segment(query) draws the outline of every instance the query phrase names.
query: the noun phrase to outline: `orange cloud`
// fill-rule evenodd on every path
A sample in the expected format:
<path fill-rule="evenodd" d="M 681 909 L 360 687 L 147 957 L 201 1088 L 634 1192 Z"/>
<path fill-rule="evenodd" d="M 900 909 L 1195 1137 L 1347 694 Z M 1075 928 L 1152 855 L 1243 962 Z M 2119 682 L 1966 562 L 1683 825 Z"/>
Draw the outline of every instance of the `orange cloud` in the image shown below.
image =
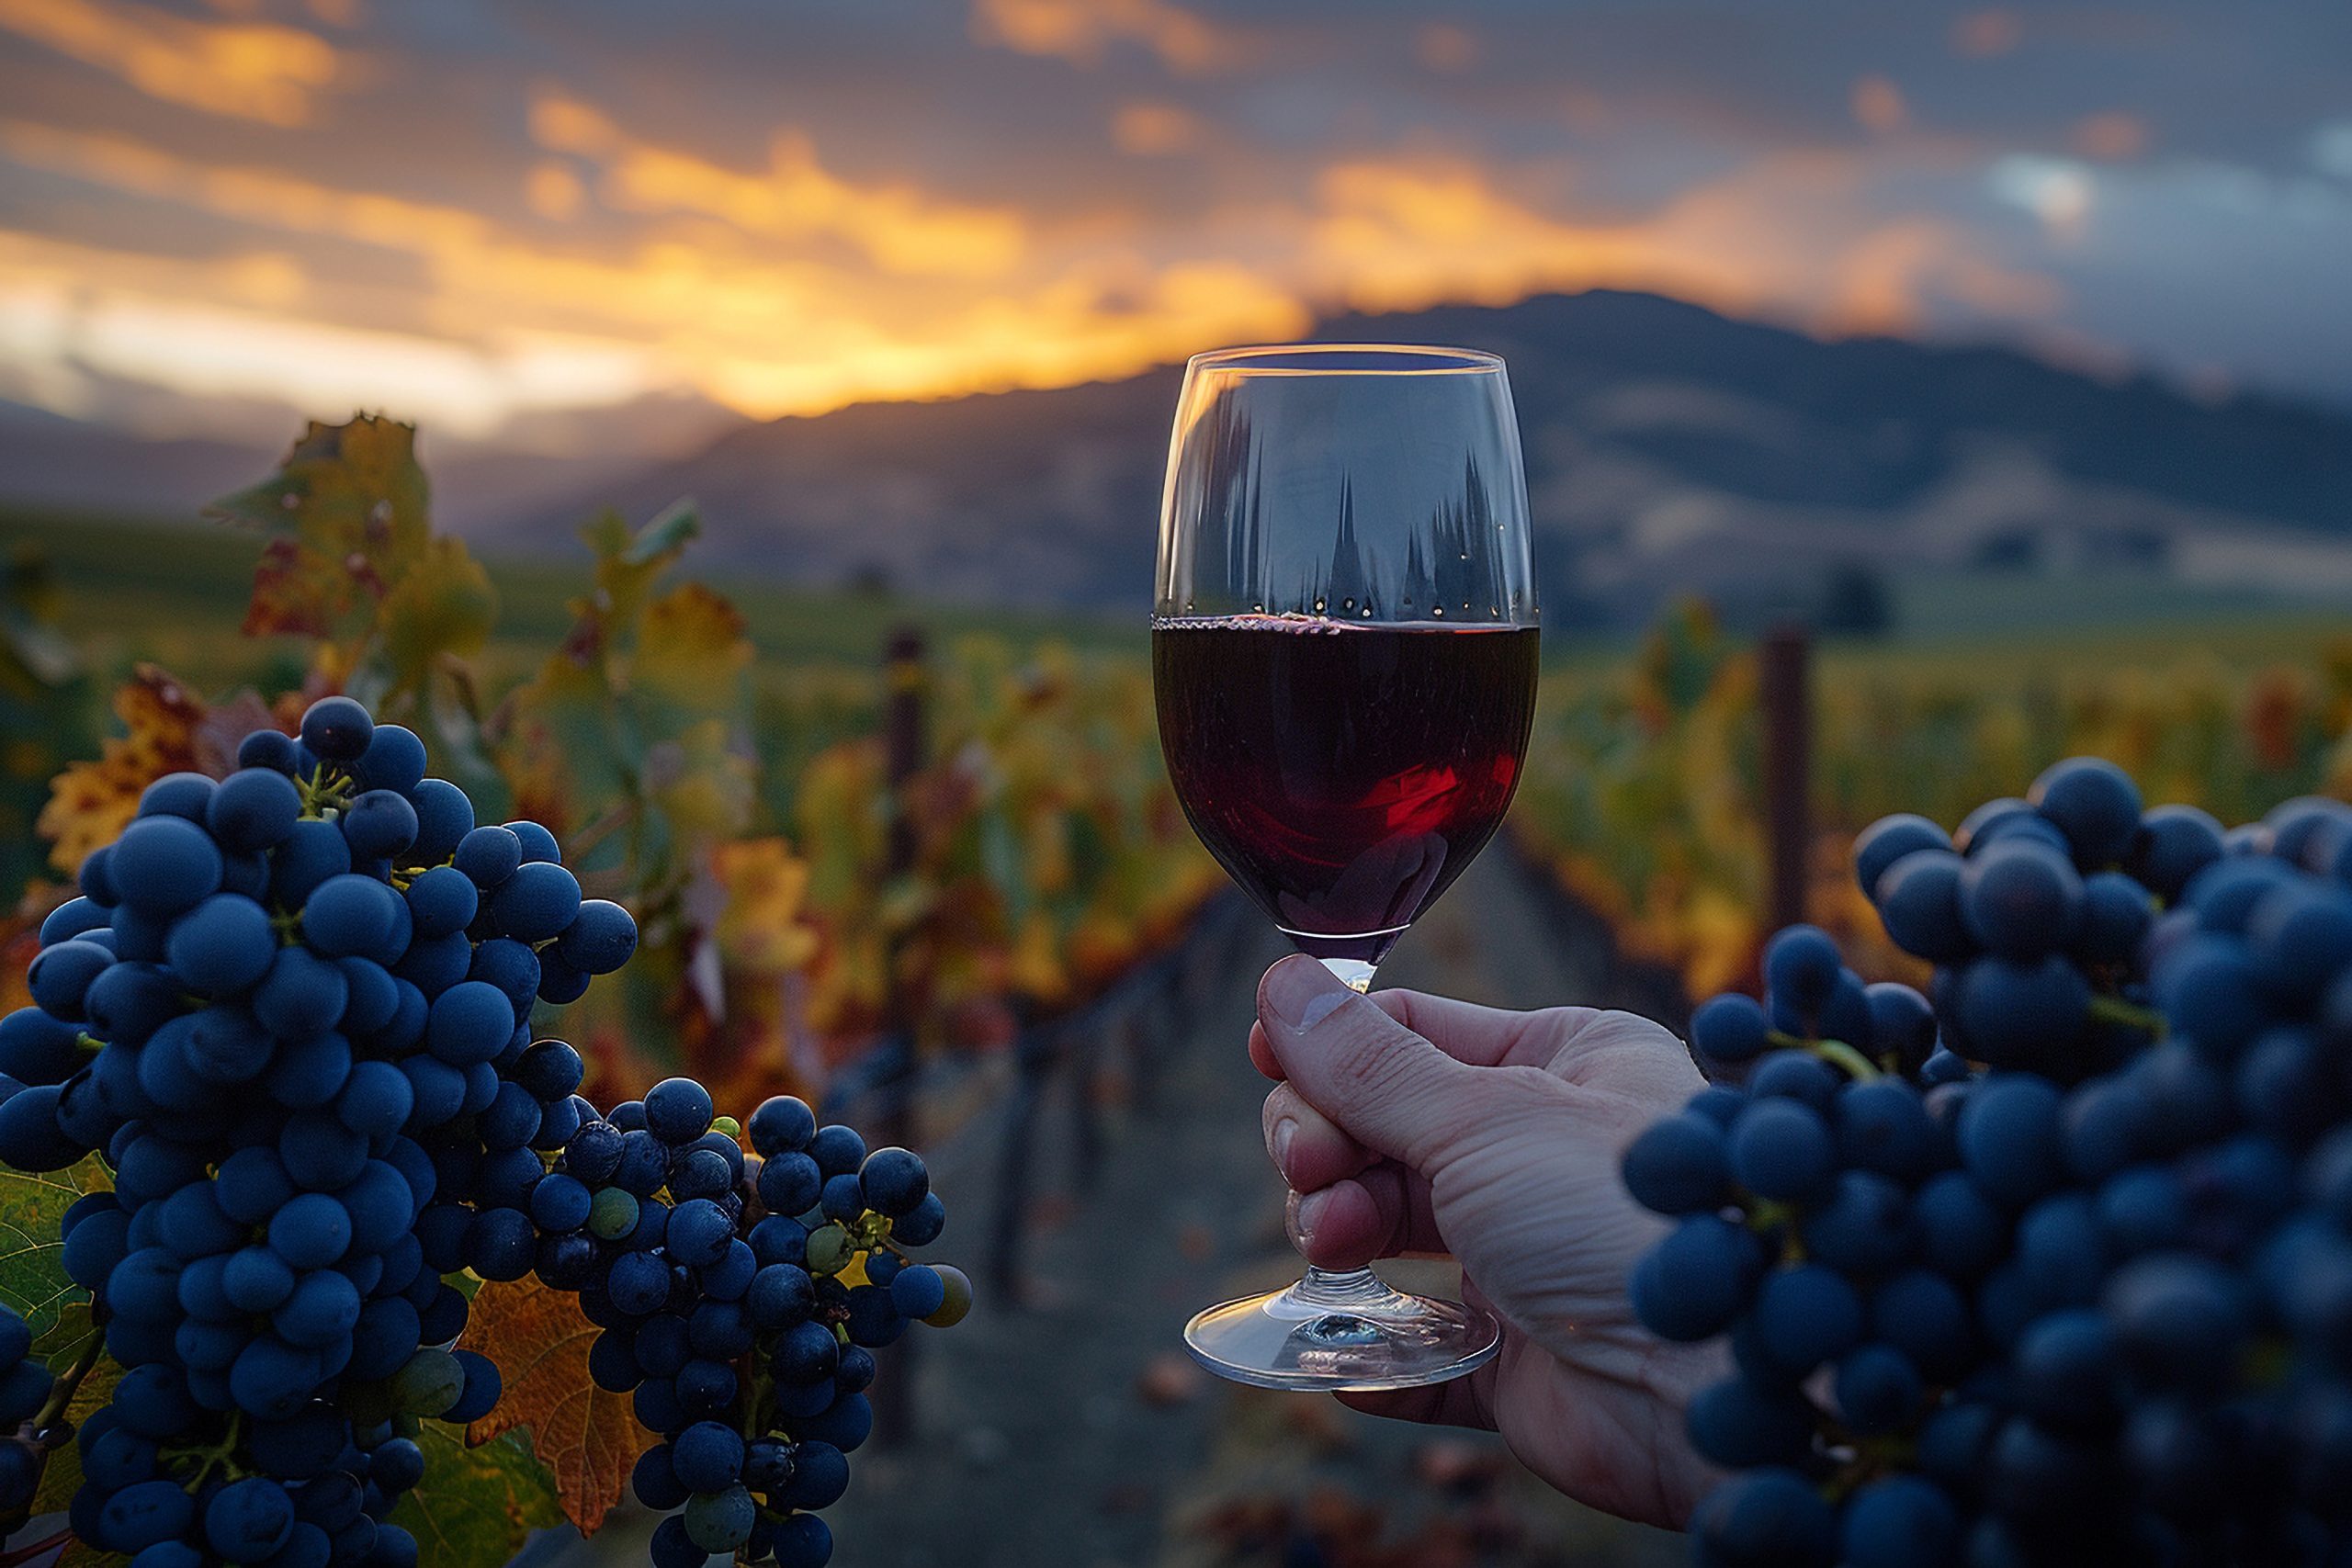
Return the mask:
<path fill-rule="evenodd" d="M 1311 293 L 1368 310 L 1403 310 L 1458 300 L 1503 305 L 1539 291 L 1602 288 L 1659 289 L 1724 311 L 1794 316 L 1828 330 L 1883 332 L 1917 326 L 1935 295 L 2018 316 L 2045 314 L 2060 302 L 2055 284 L 2037 275 L 2017 273 L 1969 252 L 1963 231 L 1941 221 L 1907 218 L 1874 221 L 1859 217 L 1860 164 L 1849 156 L 1792 152 L 1767 159 L 1741 174 L 1687 192 L 1647 218 L 1618 223 L 1581 223 L 1552 217 L 1497 188 L 1485 169 L 1461 162 L 1356 163 L 1327 172 L 1318 193 L 1323 212 L 1311 235 Z"/>
<path fill-rule="evenodd" d="M 531 130 L 542 147 L 588 157 L 604 164 L 598 195 L 613 209 L 639 214 L 682 212 L 717 219 L 744 232 L 790 240 L 827 234 L 854 244 L 883 267 L 906 275 L 1001 276 L 1020 255 L 1024 241 L 1022 220 L 1014 212 L 938 202 L 908 186 L 861 186 L 836 177 L 820 165 L 806 135 L 781 131 L 771 143 L 767 171 L 742 174 L 694 155 L 644 142 L 627 135 L 590 105 L 545 95 L 532 107 Z"/>
<path fill-rule="evenodd" d="M 2022 35 L 2022 24 L 2015 13 L 1998 8 L 1968 13 L 1955 20 L 1950 36 L 1953 51 L 1970 58 L 1990 58 L 2007 53 L 2017 47 Z"/>
<path fill-rule="evenodd" d="M 0 371 L 37 400 L 62 408 L 81 363 L 197 390 L 280 389 L 329 407 L 380 364 L 379 404 L 474 433 L 530 410 L 688 389 L 755 416 L 819 412 L 854 400 L 935 397 L 1119 377 L 1220 342 L 1289 337 L 1329 307 L 1400 310 L 1455 300 L 1504 304 L 1538 291 L 1605 286 L 1660 289 L 1734 312 L 1777 314 L 1839 327 L 1895 328 L 1951 299 L 2017 316 L 2048 306 L 2052 286 L 1969 254 L 1964 234 L 1917 220 L 1871 220 L 1871 183 L 1886 158 L 1938 159 L 1934 147 L 1767 156 L 1635 218 L 1581 221 L 1470 160 L 1365 157 L 1323 169 L 1298 200 L 1214 206 L 1170 227 L 1120 206 L 998 229 L 999 215 L 906 188 L 859 186 L 825 171 L 809 145 L 786 140 L 763 173 L 742 173 L 637 141 L 588 104 L 549 96 L 534 107 L 532 132 L 550 155 L 522 178 L 532 209 L 554 222 L 584 209 L 583 167 L 602 209 L 595 225 L 512 224 L 459 206 L 334 187 L 269 170 L 215 166 L 154 145 L 0 119 L 0 160 L 151 201 L 162 224 L 179 209 L 242 224 L 254 239 L 234 265 L 89 247 L 66 250 L 0 231 Z M 400 259 L 394 287 L 342 253 L 352 244 Z"/>
<path fill-rule="evenodd" d="M 581 179 L 568 164 L 549 159 L 535 164 L 526 177 L 525 203 L 535 215 L 554 221 L 565 221 L 577 215 L 586 197 Z"/>
<path fill-rule="evenodd" d="M 2149 127 L 2142 118 L 2120 110 L 2092 115 L 2080 121 L 2074 130 L 2073 141 L 2075 151 L 2085 157 L 2111 162 L 2129 160 L 2145 152 L 2151 140 Z"/>
<path fill-rule="evenodd" d="M 1202 129 L 1197 118 L 1176 105 L 1158 102 L 1136 102 L 1122 105 L 1114 116 L 1112 127 L 1114 143 L 1121 152 L 1142 156 L 1164 156 L 1185 152 L 1197 143 Z"/>
<path fill-rule="evenodd" d="M 1459 73 L 1476 64 L 1482 51 L 1476 36 L 1463 27 L 1452 23 L 1433 22 L 1423 26 L 1416 34 L 1414 47 L 1416 60 L 1427 69 L 1444 73 Z"/>
<path fill-rule="evenodd" d="M 1824 326 L 1843 333 L 1898 334 L 1920 328 L 1929 294 L 1957 299 L 1986 312 L 2027 321 L 2049 316 L 2064 301 L 2062 286 L 2044 275 L 2019 272 L 1966 252 L 1963 235 L 1955 225 L 1940 220 L 1921 218 L 1894 220 L 1871 231 L 1837 257 L 1832 301 L 1819 318 Z"/>
<path fill-rule="evenodd" d="M 1114 241 L 1044 259 L 1019 278 L 916 286 L 859 263 L 791 253 L 764 235 L 714 229 L 685 236 L 653 235 L 608 257 L 528 243 L 463 209 L 323 186 L 265 171 L 211 168 L 149 146 L 0 121 L 0 157 L 26 165 L 269 229 L 347 241 L 415 257 L 428 276 L 410 355 L 383 358 L 391 406 L 474 429 L 528 404 L 613 400 L 643 392 L 688 387 L 752 415 L 816 412 L 858 400 L 935 397 L 1012 387 L 1061 385 L 1129 373 L 1212 341 L 1287 335 L 1310 318 L 1295 291 L 1238 265 L 1179 260 L 1148 266 Z M 188 388 L 242 385 L 259 357 L 281 356 L 289 389 L 315 385 L 309 355 L 326 354 L 359 375 L 374 355 L 339 333 L 333 309 L 235 348 L 243 307 L 221 282 L 161 258 L 114 261 L 90 251 L 52 275 L 79 281 L 18 303 L 17 358 L 66 355 L 58 337 L 82 319 L 149 321 L 157 330 L 137 373 Z M 593 365 L 578 389 L 533 367 Z M 107 337 L 118 364 L 134 352 L 122 333 Z"/>
<path fill-rule="evenodd" d="M 1850 108 L 1855 120 L 1865 129 L 1878 134 L 1890 134 L 1904 129 L 1909 120 L 1907 106 L 1902 94 L 1893 82 L 1881 75 L 1871 74 L 1858 79 L 1853 85 L 1850 96 Z"/>
<path fill-rule="evenodd" d="M 106 0 L 0 0 L 0 27 L 119 78 L 151 97 L 202 111 L 286 127 L 301 125 L 311 118 L 312 94 L 334 81 L 340 66 L 338 52 L 320 38 L 299 29 L 257 23 L 212 24 L 185 19 L 145 6 Z"/>
<path fill-rule="evenodd" d="M 1177 73 L 1197 74 L 1239 63 L 1255 52 L 1242 33 L 1217 26 L 1166 0 L 976 0 L 970 22 L 975 39 L 1032 55 L 1058 57 L 1087 67 L 1100 63 L 1109 44 L 1119 41 L 1139 42 Z"/>

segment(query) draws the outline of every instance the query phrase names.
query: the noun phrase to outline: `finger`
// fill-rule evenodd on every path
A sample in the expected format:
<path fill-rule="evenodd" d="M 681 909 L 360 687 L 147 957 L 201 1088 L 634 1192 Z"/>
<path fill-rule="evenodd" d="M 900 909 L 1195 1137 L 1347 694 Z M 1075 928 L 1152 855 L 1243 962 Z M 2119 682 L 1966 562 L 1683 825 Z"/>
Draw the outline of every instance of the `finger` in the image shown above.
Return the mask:
<path fill-rule="evenodd" d="M 1426 1386 L 1396 1390 L 1340 1393 L 1335 1396 L 1348 1407 L 1372 1416 L 1426 1424 L 1493 1430 L 1496 1424 L 1492 1414 L 1494 1392 L 1498 1374 L 1498 1363 L 1492 1360 L 1468 1376 Z"/>
<path fill-rule="evenodd" d="M 1423 1171 L 1450 1144 L 1484 1124 L 1479 1110 L 1499 1090 L 1498 1077 L 1456 1060 L 1396 1021 L 1376 1004 L 1349 989 L 1317 961 L 1299 955 L 1273 964 L 1260 984 L 1260 1022 L 1285 1076 L 1303 1099 L 1372 1150 Z"/>
<path fill-rule="evenodd" d="M 1305 1196 L 1292 1191 L 1286 1203 L 1286 1227 L 1294 1246 L 1310 1265 L 1340 1272 L 1362 1268 L 1387 1254 L 1389 1220 L 1381 1213 L 1378 1203 L 1361 1182 L 1350 1179 Z"/>
<path fill-rule="evenodd" d="M 1269 1155 L 1291 1189 L 1308 1193 L 1356 1174 L 1379 1158 L 1302 1099 L 1292 1086 L 1283 1083 L 1269 1093 L 1261 1117 Z"/>
<path fill-rule="evenodd" d="M 1562 1008 L 1530 1012 L 1498 1009 L 1441 996 L 1397 988 L 1372 992 L 1369 998 L 1391 1018 L 1436 1044 L 1445 1054 L 1472 1066 L 1498 1066 L 1526 1059 L 1542 1066 L 1582 1016 L 1594 1010 Z"/>
<path fill-rule="evenodd" d="M 1602 1066 L 1612 1081 L 1625 1086 L 1632 1072 L 1662 1093 L 1697 1086 L 1688 1047 L 1669 1029 L 1634 1013 L 1579 1007 L 1557 1007 L 1529 1012 L 1498 1010 L 1449 998 L 1400 989 L 1373 992 L 1370 998 L 1390 1016 L 1458 1060 L 1484 1066 L 1533 1066 L 1572 1081 L 1587 1081 Z"/>
<path fill-rule="evenodd" d="M 1375 1260 L 1410 1252 L 1442 1252 L 1446 1249 L 1431 1215 L 1427 1185 L 1392 1163 L 1383 1162 L 1322 1189 L 1293 1194 L 1287 1213 L 1292 1241 L 1308 1261 L 1319 1267 L 1337 1269 L 1361 1268 Z"/>
<path fill-rule="evenodd" d="M 1253 1066 L 1265 1077 L 1279 1083 L 1284 1076 L 1261 1024 L 1253 1021 L 1250 1033 L 1248 1046 L 1250 1057 Z"/>

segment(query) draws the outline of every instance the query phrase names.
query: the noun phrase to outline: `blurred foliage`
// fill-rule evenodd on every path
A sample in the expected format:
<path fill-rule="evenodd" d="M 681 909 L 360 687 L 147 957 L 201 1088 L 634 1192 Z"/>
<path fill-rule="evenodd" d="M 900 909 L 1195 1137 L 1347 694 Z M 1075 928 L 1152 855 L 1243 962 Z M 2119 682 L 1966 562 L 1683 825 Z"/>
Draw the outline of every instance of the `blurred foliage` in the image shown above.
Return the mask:
<path fill-rule="evenodd" d="M 33 825 L 49 795 L 49 781 L 73 758 L 84 755 L 96 743 L 96 727 L 90 713 L 92 687 L 80 651 L 65 636 L 63 600 L 44 554 L 29 545 L 19 545 L 0 564 L 0 888 L 20 887 L 36 873 L 44 856 Z"/>
<path fill-rule="evenodd" d="M 214 514 L 263 536 L 243 627 L 262 689 L 207 697 L 151 662 L 109 692 L 60 618 L 51 573 L 23 550 L 0 580 L 0 810 L 25 819 L 0 840 L 1 889 L 34 874 L 26 824 L 37 814 L 58 877 L 121 824 L 147 779 L 177 766 L 225 772 L 237 739 L 256 722 L 288 726 L 316 694 L 348 689 L 426 736 L 436 765 L 493 812 L 548 820 L 588 885 L 639 912 L 647 942 L 626 978 L 599 983 L 568 1020 L 606 1093 L 685 1065 L 729 1096 L 816 1089 L 882 1034 L 905 1030 L 926 1050 L 999 1047 L 1028 1022 L 1079 1005 L 1171 936 L 1219 878 L 1185 828 L 1159 768 L 1146 663 L 1132 644 L 1020 646 L 1003 632 L 962 629 L 942 640 L 924 673 L 928 764 L 895 793 L 886 780 L 881 671 L 844 662 L 800 604 L 785 616 L 806 656 L 761 659 L 762 631 L 690 569 L 699 519 L 683 504 L 638 527 L 611 513 L 587 524 L 571 589 L 485 571 L 458 540 L 435 534 L 408 427 L 366 419 L 308 430 L 277 475 L 215 505 Z M 1852 830 L 1887 810 L 1917 807 L 1949 823 L 2067 753 L 2096 750 L 2135 771 L 2154 800 L 2188 800 L 2238 821 L 2294 793 L 2352 791 L 2352 642 L 2296 629 L 2262 641 L 2176 637 L 2037 649 L 2028 638 L 1942 657 L 1824 655 L 1815 670 L 1815 918 L 1867 938 L 1842 849 Z M 1512 824 L 1519 843 L 1611 919 L 1629 952 L 1676 964 L 1695 994 L 1740 981 L 1753 964 L 1766 888 L 1755 658 L 1694 603 L 1664 615 L 1630 660 L 1578 661 L 1550 672 Z M 28 950 L 21 929 L 0 928 L 0 993 L 16 985 Z M 912 870 L 888 874 L 889 825 L 901 810 L 914 826 Z M 509 581 L 526 581 L 523 638 L 502 606 Z M 19 919 L 63 895 L 34 885 Z"/>
<path fill-rule="evenodd" d="M 1820 659 L 1814 679 L 1812 810 L 1817 830 L 1809 911 L 1865 953 L 1867 973 L 1901 975 L 1908 963 L 1886 947 L 1851 876 L 1846 850 L 1855 830 L 1889 811 L 1917 810 L 1951 827 L 1983 800 L 2021 793 L 2041 768 L 2065 756 L 2092 752 L 2116 761 L 2141 781 L 2150 803 L 2196 803 L 2229 823 L 2252 819 L 2286 797 L 2312 792 L 2352 797 L 2352 636 L 2323 642 L 2303 662 L 2228 660 L 2184 637 L 2171 659 L 2154 662 L 2054 658 L 2004 670 L 1957 655 L 1945 661 Z M 1521 841 L 1577 895 L 1609 914 L 1629 951 L 1678 965 L 1695 997 L 1746 980 L 1763 936 L 1768 873 L 1755 655 L 1724 637 L 1703 604 L 1683 604 L 1654 627 L 1630 667 L 1547 687 L 1511 823 Z"/>
<path fill-rule="evenodd" d="M 585 884 L 639 914 L 645 942 L 625 976 L 601 982 L 565 1017 L 609 1099 L 683 1065 L 728 1098 L 822 1089 L 827 1076 L 887 1032 L 904 1031 L 929 1050 L 1005 1045 L 1022 1022 L 1077 1006 L 1173 935 L 1218 877 L 1184 827 L 1159 768 L 1145 671 L 1136 660 L 1048 645 L 1023 655 L 989 634 L 961 635 L 929 666 L 929 763 L 893 795 L 882 766 L 880 671 L 830 663 L 758 670 L 747 621 L 725 595 L 679 571 L 701 523 L 683 502 L 637 528 L 608 513 L 581 530 L 587 560 L 554 648 L 523 660 L 485 652 L 501 635 L 501 593 L 461 541 L 435 532 L 411 426 L 368 417 L 306 429 L 277 473 L 210 507 L 214 518 L 262 536 L 241 632 L 275 654 L 252 662 L 266 688 L 209 695 L 149 662 L 107 694 L 61 625 L 40 561 L 28 550 L 0 583 L 0 701 L 10 741 L 0 756 L 0 805 L 23 818 L 0 849 L 18 855 L 0 886 L 24 889 L 0 975 L 18 985 L 28 925 L 59 899 L 82 855 L 119 830 L 148 781 L 179 768 L 225 774 L 243 734 L 262 723 L 289 728 L 316 696 L 345 690 L 426 738 L 435 772 L 466 786 L 485 819 L 525 815 L 550 825 Z M 913 869 L 887 875 L 888 824 L 902 809 L 916 826 Z M 37 818 L 51 882 L 28 852 Z"/>

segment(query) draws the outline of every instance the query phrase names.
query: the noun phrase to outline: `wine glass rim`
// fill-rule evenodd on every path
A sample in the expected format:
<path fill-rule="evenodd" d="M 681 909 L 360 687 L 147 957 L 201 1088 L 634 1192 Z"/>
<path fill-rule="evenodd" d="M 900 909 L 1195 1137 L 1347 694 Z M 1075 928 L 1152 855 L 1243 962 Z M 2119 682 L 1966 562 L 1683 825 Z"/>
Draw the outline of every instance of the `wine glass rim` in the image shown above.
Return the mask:
<path fill-rule="evenodd" d="M 1187 360 L 1190 371 L 1212 370 L 1226 374 L 1276 376 L 1413 376 L 1498 374 L 1505 368 L 1502 357 L 1488 352 L 1454 346 L 1385 343 L 1317 343 L 1236 346 L 1197 354 Z M 1346 364 L 1335 362 L 1349 355 L 1395 363 Z"/>

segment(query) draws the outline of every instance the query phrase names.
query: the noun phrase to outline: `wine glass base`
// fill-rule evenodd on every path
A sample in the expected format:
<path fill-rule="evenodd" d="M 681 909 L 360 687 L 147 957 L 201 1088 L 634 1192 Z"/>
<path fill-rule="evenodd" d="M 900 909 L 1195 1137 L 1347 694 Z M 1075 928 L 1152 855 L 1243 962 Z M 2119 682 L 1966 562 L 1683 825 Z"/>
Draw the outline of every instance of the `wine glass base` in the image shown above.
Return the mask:
<path fill-rule="evenodd" d="M 1501 1344 L 1498 1325 L 1491 1315 L 1473 1306 L 1396 1292 L 1366 1274 L 1367 1288 L 1351 1292 L 1340 1304 L 1301 1284 L 1275 1292 L 1227 1302 L 1202 1312 L 1187 1325 L 1183 1336 L 1189 1351 L 1209 1371 L 1228 1380 L 1267 1389 L 1333 1392 L 1367 1392 L 1426 1386 L 1464 1376 L 1495 1357 Z"/>

